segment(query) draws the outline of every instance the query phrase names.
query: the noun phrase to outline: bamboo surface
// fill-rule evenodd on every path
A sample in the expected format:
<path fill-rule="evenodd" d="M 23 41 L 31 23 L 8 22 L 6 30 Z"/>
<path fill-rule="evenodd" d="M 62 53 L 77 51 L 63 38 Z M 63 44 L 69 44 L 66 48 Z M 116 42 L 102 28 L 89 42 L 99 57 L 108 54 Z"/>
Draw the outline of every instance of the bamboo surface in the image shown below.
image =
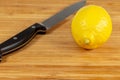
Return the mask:
<path fill-rule="evenodd" d="M 120 0 L 87 0 L 87 4 L 85 5 L 88 5 L 92 4 L 101 6 L 105 8 L 111 16 L 113 24 L 113 31 L 111 36 L 109 40 L 105 44 L 98 48 L 93 50 L 85 50 L 79 47 L 75 42 L 72 37 L 71 32 L 71 25 L 72 19 L 75 15 L 72 15 L 57 25 L 52 29 L 48 31 L 46 35 L 37 35 L 28 45 L 21 49 L 17 51 L 3 57 L 3 61 L 0 64 L 0 80 L 120 80 L 120 26 Z M 1 43 L 14 35 L 19 32 L 23 30 L 32 24 L 36 22 L 41 22 L 68 6 L 76 2 L 81 1 L 79 0 L 0 0 L 0 41 Z"/>

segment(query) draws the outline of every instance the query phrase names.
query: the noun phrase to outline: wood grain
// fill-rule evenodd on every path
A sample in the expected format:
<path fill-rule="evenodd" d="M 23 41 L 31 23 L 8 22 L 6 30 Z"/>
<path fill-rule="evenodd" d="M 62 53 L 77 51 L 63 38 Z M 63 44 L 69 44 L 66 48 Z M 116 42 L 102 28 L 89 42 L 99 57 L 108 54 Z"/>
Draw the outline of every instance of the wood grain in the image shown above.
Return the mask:
<path fill-rule="evenodd" d="M 108 41 L 107 43 L 96 49 L 92 50 L 85 50 L 79 47 L 74 41 L 71 35 L 71 22 L 74 15 L 72 15 L 68 18 L 59 24 L 57 25 L 50 31 L 45 35 L 37 35 L 32 41 L 32 42 L 23 48 L 13 53 L 3 57 L 3 61 L 0 65 L 0 80 L 120 80 L 120 47 L 119 49 L 120 43 L 120 0 L 87 0 L 87 5 L 92 4 L 99 5 L 105 8 L 111 16 L 113 23 L 113 30 L 112 35 Z M 79 1 L 80 0 L 62 0 L 64 1 L 58 0 L 0 0 L 0 42 L 2 42 L 19 32 L 26 28 L 30 25 L 36 22 L 40 22 L 46 19 L 55 14 L 55 13 L 72 4 Z"/>

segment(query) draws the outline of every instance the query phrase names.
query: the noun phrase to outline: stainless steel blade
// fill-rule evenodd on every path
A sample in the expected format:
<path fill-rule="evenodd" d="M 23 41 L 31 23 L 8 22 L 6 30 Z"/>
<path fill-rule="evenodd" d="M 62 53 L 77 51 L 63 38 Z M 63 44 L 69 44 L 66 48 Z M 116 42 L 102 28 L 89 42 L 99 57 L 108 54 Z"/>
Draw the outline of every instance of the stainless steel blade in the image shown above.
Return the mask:
<path fill-rule="evenodd" d="M 41 23 L 45 26 L 46 26 L 47 29 L 49 29 L 53 26 L 57 24 L 63 20 L 67 17 L 75 12 L 85 5 L 86 1 L 87 0 L 81 0 L 81 1 L 74 4 L 66 8 L 55 15 L 46 20 Z"/>

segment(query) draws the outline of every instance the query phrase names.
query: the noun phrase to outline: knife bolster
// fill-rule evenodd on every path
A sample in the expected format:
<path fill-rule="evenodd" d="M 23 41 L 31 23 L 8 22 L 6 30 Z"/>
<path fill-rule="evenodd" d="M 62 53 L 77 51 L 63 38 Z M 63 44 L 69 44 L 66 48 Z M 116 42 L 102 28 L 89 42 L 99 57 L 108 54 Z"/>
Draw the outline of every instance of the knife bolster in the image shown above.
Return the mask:
<path fill-rule="evenodd" d="M 46 32 L 47 28 L 41 23 L 42 24 L 37 23 L 33 25 L 37 26 L 35 27 L 39 27 L 39 29 L 37 33 L 38 34 L 42 35 L 43 33 L 43 35 L 47 33 Z"/>

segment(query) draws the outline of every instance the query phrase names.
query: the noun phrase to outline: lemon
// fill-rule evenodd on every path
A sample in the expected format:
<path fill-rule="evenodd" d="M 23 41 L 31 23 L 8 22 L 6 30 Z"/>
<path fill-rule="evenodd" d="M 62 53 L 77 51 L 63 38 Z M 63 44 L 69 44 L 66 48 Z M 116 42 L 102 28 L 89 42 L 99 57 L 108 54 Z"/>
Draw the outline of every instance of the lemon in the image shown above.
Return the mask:
<path fill-rule="evenodd" d="M 86 6 L 82 8 L 78 11 L 73 19 L 72 24 L 72 33 L 73 37 L 77 43 L 77 44 L 86 49 L 93 49 L 98 47 L 107 41 L 111 34 L 112 30 L 112 22 L 110 16 L 105 9 L 99 6 L 95 5 L 89 5 L 87 6 Z"/>

